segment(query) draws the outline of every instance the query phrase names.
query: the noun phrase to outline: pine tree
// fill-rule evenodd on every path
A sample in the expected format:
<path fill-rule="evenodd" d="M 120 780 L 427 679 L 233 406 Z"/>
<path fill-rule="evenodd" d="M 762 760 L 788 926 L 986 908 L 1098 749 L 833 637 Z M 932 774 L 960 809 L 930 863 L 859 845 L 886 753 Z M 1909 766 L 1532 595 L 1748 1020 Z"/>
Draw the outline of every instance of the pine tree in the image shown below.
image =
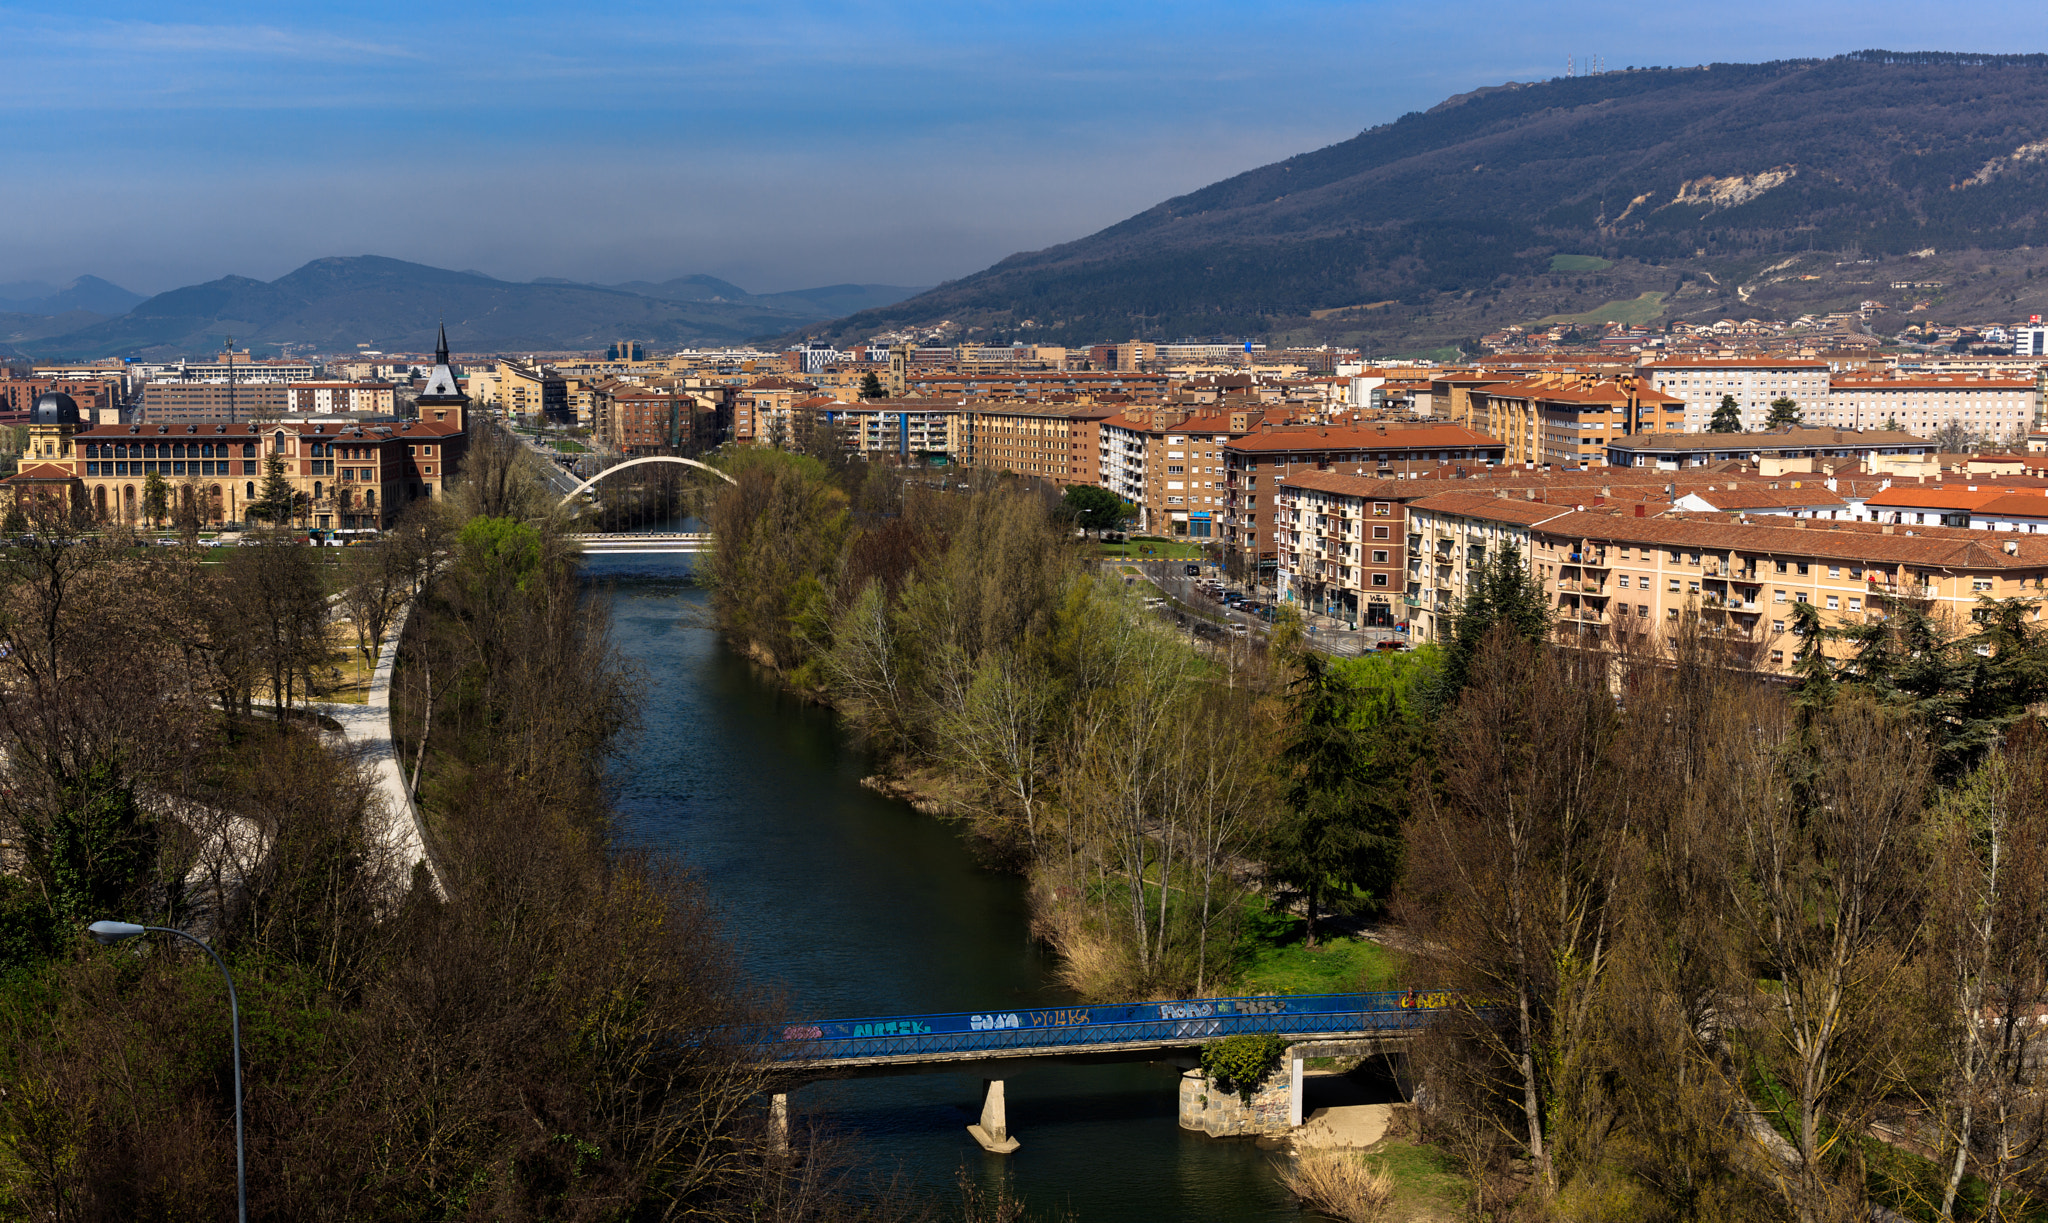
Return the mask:
<path fill-rule="evenodd" d="M 258 517 L 277 527 L 289 523 L 294 502 L 294 491 L 286 477 L 283 459 L 274 453 L 267 458 L 265 479 L 258 501 L 252 509 L 252 516 Z"/>
<path fill-rule="evenodd" d="M 143 492 L 143 510 L 152 525 L 160 525 L 169 514 L 170 496 L 168 484 L 159 472 L 151 471 L 146 477 Z"/>
<path fill-rule="evenodd" d="M 886 398 L 886 392 L 874 371 L 869 371 L 864 376 L 860 386 L 859 397 L 864 400 L 876 400 Z"/>
<path fill-rule="evenodd" d="M 1714 433 L 1739 433 L 1743 431 L 1739 405 L 1733 395 L 1724 395 L 1719 405 L 1712 415 L 1708 431 Z"/>
<path fill-rule="evenodd" d="M 1519 548 L 1509 543 L 1495 552 L 1471 582 L 1465 601 L 1451 624 L 1435 701 L 1439 709 L 1449 709 L 1469 681 L 1471 667 L 1487 635 L 1499 624 L 1515 636 L 1538 643 L 1546 637 L 1550 622 L 1550 609 L 1546 593 L 1524 563 Z"/>
<path fill-rule="evenodd" d="M 1796 427 L 1801 423 L 1800 412 L 1796 403 L 1792 398 L 1781 396 L 1770 403 L 1766 423 L 1767 428 Z"/>

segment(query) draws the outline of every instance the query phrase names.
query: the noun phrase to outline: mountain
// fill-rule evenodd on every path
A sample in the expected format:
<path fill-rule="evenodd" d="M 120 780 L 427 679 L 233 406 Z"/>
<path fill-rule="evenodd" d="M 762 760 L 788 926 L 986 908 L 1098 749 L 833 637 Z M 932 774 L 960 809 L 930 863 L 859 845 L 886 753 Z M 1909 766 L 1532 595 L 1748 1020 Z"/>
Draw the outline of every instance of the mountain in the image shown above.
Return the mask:
<path fill-rule="evenodd" d="M 679 301 L 748 304 L 827 321 L 860 310 L 890 305 L 926 291 L 924 288 L 877 284 L 843 284 L 757 295 L 712 276 L 697 274 L 658 283 L 634 281 L 612 287 L 649 296 Z"/>
<path fill-rule="evenodd" d="M 522 284 L 374 256 L 320 258 L 270 283 L 235 275 L 174 290 L 140 302 L 124 314 L 50 336 L 29 338 L 15 346 L 45 357 L 145 356 L 215 350 L 226 335 L 264 352 L 289 344 L 342 352 L 363 345 L 390 351 L 420 351 L 432 347 L 438 325 L 445 321 L 452 345 L 470 351 L 593 349 L 623 337 L 662 346 L 735 343 L 825 317 L 815 309 L 798 311 L 747 301 L 671 300 L 611 287 L 556 281 Z"/>
<path fill-rule="evenodd" d="M 1932 294 L 1936 313 L 2041 311 L 2048 302 L 2048 250 L 2048 57 L 1867 51 L 1828 59 L 1631 70 L 1477 89 L 1340 142 L 1219 181 L 1071 243 L 1018 255 L 909 299 L 792 334 L 846 339 L 950 321 L 963 338 L 1061 341 L 1259 335 L 1290 341 L 1359 342 L 1380 353 L 1458 343 L 1504 324 L 1553 317 L 1639 321 L 1848 308 L 1873 297 L 1904 308 Z M 1895 292 L 1894 279 L 1922 286 Z"/>
<path fill-rule="evenodd" d="M 144 300 L 142 296 L 95 276 L 85 275 L 77 278 L 61 288 L 37 281 L 0 283 L 0 312 L 48 316 L 62 315 L 76 311 L 88 311 L 98 315 L 119 315 Z"/>

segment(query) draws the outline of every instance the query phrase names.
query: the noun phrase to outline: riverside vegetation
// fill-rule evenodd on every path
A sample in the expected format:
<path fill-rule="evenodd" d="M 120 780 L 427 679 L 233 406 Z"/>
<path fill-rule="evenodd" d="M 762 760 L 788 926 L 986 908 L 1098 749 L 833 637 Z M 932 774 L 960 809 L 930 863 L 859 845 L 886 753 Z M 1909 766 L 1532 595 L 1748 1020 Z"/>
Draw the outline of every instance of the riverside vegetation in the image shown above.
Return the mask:
<path fill-rule="evenodd" d="M 1323 910 L 1375 909 L 1406 937 L 1408 982 L 1458 993 L 1412 1055 L 1425 1135 L 1469 1177 L 1474 1218 L 1596 1220 L 1865 1220 L 1876 1205 L 1912 1219 L 2034 1220 L 2047 1211 L 2048 1111 L 2040 1018 L 2048 1008 L 2048 650 L 2031 603 L 1985 600 L 1967 622 L 1948 623 L 1907 599 L 1846 630 L 1825 630 L 1810 607 L 1795 609 L 1793 682 L 1758 676 L 1692 617 L 1655 636 L 1560 645 L 1550 635 L 1544 596 L 1511 553 L 1490 564 L 1439 655 L 1326 664 L 1283 631 L 1266 657 L 1209 659 L 1090 567 L 1051 496 L 989 477 L 967 494 L 931 494 L 803 455 L 752 452 L 725 460 L 739 484 L 713 503 L 715 608 L 734 642 L 841 711 L 904 784 L 964 822 L 995 857 L 1030 877 L 1037 924 L 1077 989 L 1096 997 L 1167 996 L 1234 985 L 1251 896 L 1304 910 L 1311 939 Z M 1838 631 L 1850 647 L 1831 659 L 1821 646 Z"/>
<path fill-rule="evenodd" d="M 832 1151 L 801 1131 L 783 1148 L 766 1129 L 767 1070 L 745 1036 L 774 1015 L 736 969 L 698 884 L 674 866 L 611 851 L 602 760 L 632 719 L 634 681 L 608 644 L 606 602 L 580 586 L 546 497 L 507 440 L 484 431 L 462 487 L 349 560 L 348 606 L 369 650 L 410 597 L 395 715 L 407 781 L 417 789 L 442 890 L 399 870 L 387 850 L 384 811 L 362 766 L 293 702 L 318 693 L 330 654 L 360 643 L 316 634 L 328 614 L 308 548 L 239 548 L 225 564 L 201 564 L 201 549 L 135 548 L 117 534 L 79 535 L 53 515 L 31 544 L 0 549 L 0 831 L 8 868 L 0 877 L 0 1220 L 218 1220 L 234 1211 L 233 1102 L 223 989 L 211 963 L 156 935 L 110 950 L 82 938 L 83 923 L 110 917 L 195 930 L 221 951 L 236 975 L 242 1007 L 251 1219 L 501 1220 L 816 1219 L 904 1216 L 888 1196 L 849 1197 Z"/>

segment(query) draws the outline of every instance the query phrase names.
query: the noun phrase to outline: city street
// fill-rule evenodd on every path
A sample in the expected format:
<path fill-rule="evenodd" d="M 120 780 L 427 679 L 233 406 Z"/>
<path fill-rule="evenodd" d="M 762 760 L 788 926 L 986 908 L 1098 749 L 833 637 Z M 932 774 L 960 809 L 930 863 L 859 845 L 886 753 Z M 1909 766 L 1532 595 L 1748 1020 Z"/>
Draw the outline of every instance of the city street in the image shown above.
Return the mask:
<path fill-rule="evenodd" d="M 1148 583 L 1169 600 L 1170 610 L 1223 624 L 1246 624 L 1250 633 L 1269 634 L 1271 624 L 1260 616 L 1237 611 L 1198 592 L 1197 584 L 1217 575 L 1214 567 L 1205 565 L 1198 577 L 1185 574 L 1186 561 L 1110 561 L 1113 570 L 1127 564 L 1140 570 L 1140 583 Z M 1308 615 L 1309 641 L 1319 651 L 1340 656 L 1353 656 L 1372 651 L 1380 640 L 1406 641 L 1406 636 L 1391 629 L 1350 630 L 1328 617 L 1312 614 Z M 1253 596 L 1259 603 L 1267 600 Z"/>

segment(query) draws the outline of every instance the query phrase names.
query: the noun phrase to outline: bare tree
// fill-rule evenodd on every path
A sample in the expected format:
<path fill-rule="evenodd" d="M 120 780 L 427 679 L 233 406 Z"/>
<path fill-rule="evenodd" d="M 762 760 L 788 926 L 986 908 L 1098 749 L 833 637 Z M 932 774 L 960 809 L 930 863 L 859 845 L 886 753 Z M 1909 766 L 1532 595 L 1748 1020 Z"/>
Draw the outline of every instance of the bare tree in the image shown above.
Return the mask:
<path fill-rule="evenodd" d="M 1804 744 L 1786 738 L 1758 743 L 1776 757 L 1776 769 L 1753 757 L 1747 767 L 1731 768 L 1718 784 L 1730 792 L 1735 845 L 1731 890 L 1749 953 L 1776 984 L 1757 1008 L 1760 1040 L 1735 1044 L 1747 1067 L 1774 1073 L 1789 1096 L 1796 1174 L 1786 1196 L 1801 1223 L 1845 1219 L 1865 1206 L 1860 1159 L 1836 1146 L 1835 1133 L 1861 1131 L 1875 1102 L 1897 1081 L 1896 1032 L 1885 1021 L 1886 1000 L 1908 966 L 1919 938 L 1920 825 L 1931 760 L 1926 738 L 1913 723 L 1859 696 L 1844 696 L 1813 720 Z"/>

